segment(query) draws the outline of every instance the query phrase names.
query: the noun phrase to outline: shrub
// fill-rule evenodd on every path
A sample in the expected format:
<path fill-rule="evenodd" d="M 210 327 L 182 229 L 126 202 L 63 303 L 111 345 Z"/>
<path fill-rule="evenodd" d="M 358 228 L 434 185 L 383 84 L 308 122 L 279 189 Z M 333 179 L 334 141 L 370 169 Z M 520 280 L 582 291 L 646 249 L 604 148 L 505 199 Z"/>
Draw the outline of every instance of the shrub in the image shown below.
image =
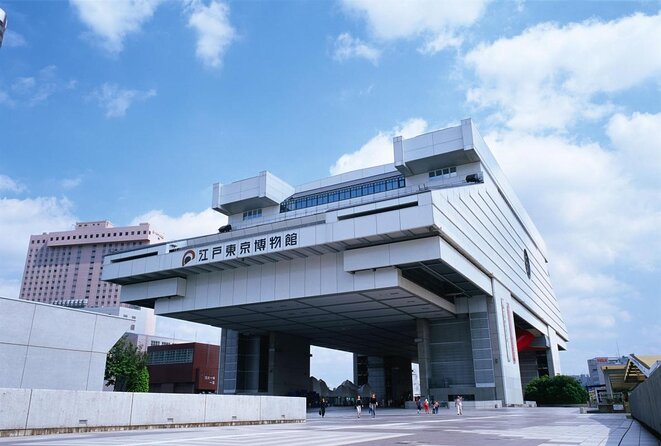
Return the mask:
<path fill-rule="evenodd" d="M 582 404 L 587 402 L 589 397 L 588 393 L 576 379 L 568 376 L 559 375 L 553 377 L 545 376 L 534 379 L 527 384 L 525 391 L 525 399 L 531 401 L 535 401 L 539 404 Z"/>

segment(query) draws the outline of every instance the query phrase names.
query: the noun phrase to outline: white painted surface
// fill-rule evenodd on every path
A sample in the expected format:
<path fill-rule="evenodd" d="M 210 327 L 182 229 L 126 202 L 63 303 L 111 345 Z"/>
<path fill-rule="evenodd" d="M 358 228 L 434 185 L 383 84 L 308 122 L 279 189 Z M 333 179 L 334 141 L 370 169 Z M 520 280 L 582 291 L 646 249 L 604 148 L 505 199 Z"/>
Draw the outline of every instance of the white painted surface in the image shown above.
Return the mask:
<path fill-rule="evenodd" d="M 7 389 L 0 388 L 0 430 L 92 427 L 97 426 L 141 426 L 179 424 L 195 424 L 233 422 L 290 421 L 304 420 L 306 416 L 306 398 L 235 395 L 214 395 L 160 394 L 53 390 Z"/>
<path fill-rule="evenodd" d="M 0 388 L 25 388 L 75 390 L 101 390 L 103 386 L 103 376 L 107 352 L 130 326 L 130 320 L 121 318 L 22 300 L 0 298 Z"/>

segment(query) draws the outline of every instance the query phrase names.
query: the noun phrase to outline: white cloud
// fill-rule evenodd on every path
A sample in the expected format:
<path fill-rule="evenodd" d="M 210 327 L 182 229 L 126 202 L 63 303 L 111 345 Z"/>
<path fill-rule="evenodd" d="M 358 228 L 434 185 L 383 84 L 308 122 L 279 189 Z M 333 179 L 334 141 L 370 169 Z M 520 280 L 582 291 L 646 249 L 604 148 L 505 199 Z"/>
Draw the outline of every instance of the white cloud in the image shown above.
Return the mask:
<path fill-rule="evenodd" d="M 206 235 L 216 233 L 219 227 L 227 224 L 227 217 L 210 208 L 198 213 L 192 212 L 188 212 L 178 216 L 170 216 L 166 214 L 161 210 L 151 210 L 133 219 L 131 223 L 133 225 L 143 222 L 151 223 L 152 227 L 170 241 Z"/>
<path fill-rule="evenodd" d="M 101 38 L 101 45 L 112 54 L 122 52 L 124 39 L 130 34 L 139 32 L 143 24 L 152 17 L 161 0 L 115 0 L 111 1 L 88 0 L 70 0 L 70 4 L 75 8 L 81 21 L 95 34 Z"/>
<path fill-rule="evenodd" d="M 101 87 L 92 92 L 90 97 L 96 100 L 101 107 L 105 110 L 105 114 L 108 118 L 125 116 L 128 109 L 135 101 L 143 101 L 155 96 L 157 92 L 153 89 L 145 91 L 123 89 L 115 84 L 104 83 Z"/>
<path fill-rule="evenodd" d="M 54 94 L 67 88 L 57 77 L 57 67 L 52 64 L 41 69 L 35 74 L 31 76 L 23 76 L 15 78 L 11 83 L 8 91 L 0 91 L 0 102 L 11 107 L 18 105 L 22 105 L 31 107 L 45 101 Z"/>
<path fill-rule="evenodd" d="M 394 0 L 342 0 L 342 5 L 345 11 L 365 19 L 372 34 L 375 38 L 385 41 L 404 38 L 414 38 L 421 37 L 427 41 L 422 48 L 425 53 L 432 53 L 441 50 L 449 46 L 455 46 L 459 41 L 449 37 L 454 35 L 456 30 L 472 25 L 481 17 L 486 8 L 487 1 L 481 0 L 410 0 L 405 2 Z"/>
<path fill-rule="evenodd" d="M 196 56 L 206 65 L 213 68 L 219 68 L 222 64 L 223 57 L 228 47 L 236 37 L 236 33 L 229 20 L 229 6 L 219 1 L 212 1 L 206 6 L 199 0 L 189 1 L 189 7 L 191 14 L 187 25 L 195 30 L 198 38 L 196 49 Z"/>
<path fill-rule="evenodd" d="M 72 203 L 65 198 L 60 199 L 53 197 L 41 197 L 26 199 L 13 199 L 0 197 L 0 244 L 2 255 L 3 267 L 0 271 L 0 291 L 6 293 L 6 297 L 18 297 L 19 279 L 15 277 L 21 277 L 26 257 L 30 235 L 46 232 L 65 230 L 71 229 L 77 219 L 72 213 Z M 11 294 L 12 289 L 16 292 Z"/>
<path fill-rule="evenodd" d="M 561 136 L 535 136 L 518 132 L 489 133 L 486 138 L 525 206 L 559 256 L 566 256 L 579 265 L 585 265 L 581 270 L 597 271 L 616 262 L 625 262 L 631 266 L 650 268 L 661 263 L 661 239 L 656 228 L 661 227 L 661 195 L 636 182 L 636 172 L 624 167 L 620 160 L 620 152 L 593 143 L 577 144 Z M 563 278 L 560 282 L 569 283 L 570 278 Z"/>
<path fill-rule="evenodd" d="M 330 168 L 331 175 L 337 175 L 346 172 L 363 168 L 386 164 L 394 162 L 394 158 L 392 140 L 393 136 L 402 136 L 406 138 L 418 135 L 425 132 L 427 128 L 427 122 L 419 118 L 412 118 L 389 131 L 385 132 L 381 131 L 355 152 L 344 154 Z"/>
<path fill-rule="evenodd" d="M 349 33 L 342 33 L 336 38 L 334 46 L 334 51 L 333 55 L 334 59 L 341 62 L 353 58 L 363 58 L 376 65 L 381 54 L 379 50 L 369 45 L 357 38 L 353 38 Z"/>
<path fill-rule="evenodd" d="M 463 38 L 448 32 L 442 32 L 425 43 L 417 50 L 423 54 L 434 54 L 439 52 L 447 48 L 457 48 L 461 46 L 463 42 Z"/>
<path fill-rule="evenodd" d="M 615 114 L 608 123 L 606 131 L 614 146 L 620 155 L 620 165 L 633 173 L 636 181 L 661 188 L 661 113 L 654 114 L 644 113 L 635 113 L 629 117 L 622 114 Z"/>
<path fill-rule="evenodd" d="M 78 187 L 82 182 L 82 178 L 78 177 L 74 178 L 68 178 L 64 179 L 60 182 L 61 186 L 65 189 L 72 189 Z"/>
<path fill-rule="evenodd" d="M 24 186 L 16 182 L 8 176 L 0 173 L 0 192 L 7 191 L 17 193 L 22 192 L 25 188 Z"/>
<path fill-rule="evenodd" d="M 631 141 L 633 135 L 644 137 L 646 125 L 653 116 L 636 114 L 631 117 L 620 116 L 611 120 L 613 143 L 611 148 L 595 143 L 577 143 L 559 135 L 536 136 L 523 132 L 511 131 L 493 132 L 485 137 L 528 212 L 544 237 L 549 248 L 551 278 L 572 341 L 568 357 L 573 369 L 584 368 L 584 359 L 575 359 L 591 348 L 593 353 L 582 358 L 596 356 L 597 340 L 602 348 L 607 343 L 625 342 L 631 337 L 636 337 L 637 321 L 644 321 L 646 309 L 639 304 L 645 286 L 630 277 L 631 272 L 655 274 L 661 264 L 661 195 L 656 187 L 650 187 L 636 178 L 638 171 L 622 163 L 628 146 L 617 140 Z M 648 158 L 642 157 L 635 162 L 644 164 Z"/>
<path fill-rule="evenodd" d="M 24 37 L 20 34 L 12 30 L 8 29 L 5 33 L 3 41 L 3 46 L 9 48 L 15 48 L 27 46 L 27 42 Z"/>
<path fill-rule="evenodd" d="M 609 22 L 589 21 L 561 26 L 551 23 L 539 24 L 514 37 L 500 39 L 492 43 L 482 44 L 468 53 L 465 59 L 467 66 L 475 71 L 477 85 L 468 91 L 467 100 L 478 107 L 499 110 L 494 116 L 512 129 L 539 131 L 547 129 L 564 130 L 578 119 L 594 120 L 603 117 L 614 109 L 608 94 L 624 91 L 647 81 L 657 79 L 661 72 L 661 53 L 658 49 L 657 35 L 661 25 L 661 14 L 653 16 L 638 14 Z"/>

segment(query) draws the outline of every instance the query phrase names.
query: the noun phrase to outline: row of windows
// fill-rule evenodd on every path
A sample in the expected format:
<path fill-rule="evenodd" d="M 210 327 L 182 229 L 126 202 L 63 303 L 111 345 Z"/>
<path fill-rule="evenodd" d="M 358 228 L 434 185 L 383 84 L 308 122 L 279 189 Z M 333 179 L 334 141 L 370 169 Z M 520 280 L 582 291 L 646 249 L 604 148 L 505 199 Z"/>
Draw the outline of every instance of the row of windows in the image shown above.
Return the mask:
<path fill-rule="evenodd" d="M 450 168 L 445 168 L 434 170 L 429 172 L 429 178 L 437 177 L 441 177 L 446 179 L 449 178 L 455 177 L 457 176 L 456 167 L 448 167 Z"/>
<path fill-rule="evenodd" d="M 341 189 L 324 192 L 286 200 L 281 205 L 280 212 L 284 212 L 311 207 L 364 196 L 405 187 L 405 179 L 402 175 L 393 177 L 359 184 Z"/>
<path fill-rule="evenodd" d="M 243 212 L 243 221 L 261 217 L 262 215 L 262 209 L 253 209 L 255 210 L 251 210 Z"/>
<path fill-rule="evenodd" d="M 186 349 L 179 349 L 156 351 L 152 351 L 148 352 L 148 365 L 163 364 L 191 363 L 193 362 L 193 348 L 188 348 Z"/>
<path fill-rule="evenodd" d="M 116 233 L 118 232 L 110 233 L 105 233 L 89 234 L 89 238 L 95 238 L 114 237 L 121 236 L 136 235 L 140 235 L 141 233 L 140 231 L 131 231 L 129 235 L 128 231 L 126 233 L 122 232 Z M 83 239 L 88 239 L 88 234 L 80 235 L 66 236 L 62 236 L 50 237 L 50 241 L 70 240 Z M 38 243 L 45 243 L 47 240 L 36 239 L 38 240 L 32 240 L 31 244 Z M 143 231 L 142 234 L 146 235 L 148 231 Z"/>

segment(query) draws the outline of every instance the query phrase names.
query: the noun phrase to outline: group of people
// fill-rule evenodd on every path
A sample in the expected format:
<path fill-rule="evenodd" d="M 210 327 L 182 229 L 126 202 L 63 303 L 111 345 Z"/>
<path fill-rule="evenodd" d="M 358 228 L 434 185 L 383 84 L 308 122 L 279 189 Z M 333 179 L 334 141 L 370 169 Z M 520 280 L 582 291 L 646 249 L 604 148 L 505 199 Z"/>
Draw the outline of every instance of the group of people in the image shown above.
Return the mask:
<path fill-rule="evenodd" d="M 375 393 L 372 393 L 369 401 L 368 408 L 370 413 L 372 417 L 376 417 L 376 407 L 378 406 L 378 402 Z M 363 402 L 360 395 L 358 395 L 356 401 L 356 407 L 357 417 L 359 418 L 361 417 L 362 409 Z"/>
<path fill-rule="evenodd" d="M 372 417 L 376 417 L 376 408 L 378 405 L 378 401 L 375 393 L 372 393 L 368 405 L 369 411 Z M 358 395 L 356 401 L 356 407 L 357 417 L 359 418 L 361 417 L 362 409 L 363 402 L 360 395 Z M 324 398 L 320 403 L 319 415 L 322 417 L 325 417 L 326 408 L 328 405 Z"/>
<path fill-rule="evenodd" d="M 417 409 L 418 415 L 423 409 L 425 414 L 429 414 L 430 407 L 431 409 L 433 414 L 437 414 L 439 410 L 440 406 L 440 402 L 438 401 L 433 401 L 430 405 L 430 403 L 427 398 L 426 400 L 425 398 L 423 402 L 420 398 L 417 402 Z"/>
<path fill-rule="evenodd" d="M 424 400 L 418 398 L 417 405 L 417 411 L 418 415 L 423 409 L 425 414 L 430 414 L 429 409 L 431 408 L 433 414 L 438 414 L 439 412 L 440 405 L 439 401 L 435 401 L 430 405 L 429 401 L 425 398 Z M 463 397 L 458 394 L 455 398 L 454 402 L 457 413 L 457 415 L 463 415 Z"/>
<path fill-rule="evenodd" d="M 418 415 L 423 409 L 426 414 L 429 414 L 430 406 L 434 415 L 439 413 L 440 404 L 439 401 L 435 401 L 430 405 L 429 401 L 425 397 L 424 402 L 422 399 L 418 399 L 417 404 Z M 375 393 L 372 393 L 368 405 L 369 411 L 372 417 L 376 417 L 376 408 L 378 405 L 378 401 Z M 457 395 L 454 400 L 455 407 L 458 415 L 463 415 L 463 396 Z M 356 406 L 357 418 L 361 417 L 363 402 L 360 395 L 358 395 L 356 401 Z M 324 398 L 320 403 L 319 416 L 325 417 L 326 408 L 328 405 Z"/>

